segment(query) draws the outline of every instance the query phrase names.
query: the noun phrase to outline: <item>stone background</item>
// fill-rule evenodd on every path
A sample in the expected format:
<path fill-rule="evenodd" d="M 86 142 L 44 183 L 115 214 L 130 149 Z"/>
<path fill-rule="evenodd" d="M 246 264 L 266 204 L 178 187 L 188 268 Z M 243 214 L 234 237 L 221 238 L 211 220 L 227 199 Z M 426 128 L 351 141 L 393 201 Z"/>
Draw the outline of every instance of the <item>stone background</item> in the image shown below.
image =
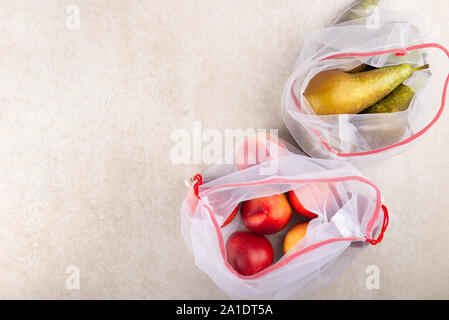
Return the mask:
<path fill-rule="evenodd" d="M 305 35 L 312 31 L 329 25 L 350 0 L 200 0 L 123 1 L 119 0 L 22 1 L 2 0 L 0 15 L 0 263 L 0 298 L 61 298 L 68 299 L 113 298 L 220 299 L 226 297 L 198 267 L 180 234 L 180 204 L 187 191 L 183 180 L 208 167 L 204 165 L 173 165 L 169 156 L 173 144 L 169 136 L 177 127 L 191 130 L 193 121 L 200 120 L 204 128 L 255 128 L 278 128 L 282 137 L 290 139 L 280 117 L 280 99 L 283 85 L 293 68 Z M 364 174 L 379 186 L 394 217 L 382 245 L 368 248 L 333 284 L 308 298 L 334 299 L 449 298 L 449 231 L 448 162 L 449 111 L 445 113 L 431 132 L 411 149 L 394 158 L 363 170 Z M 446 47 L 449 43 L 449 2 L 445 0 L 388 0 L 390 8 L 421 12 L 429 33 L 438 37 Z M 381 273 L 381 289 L 365 289 L 366 267 L 377 264 Z M 80 290 L 70 290 L 65 286 L 73 265 L 80 270 Z M 73 29 L 70 18 L 79 9 L 80 29 Z"/>

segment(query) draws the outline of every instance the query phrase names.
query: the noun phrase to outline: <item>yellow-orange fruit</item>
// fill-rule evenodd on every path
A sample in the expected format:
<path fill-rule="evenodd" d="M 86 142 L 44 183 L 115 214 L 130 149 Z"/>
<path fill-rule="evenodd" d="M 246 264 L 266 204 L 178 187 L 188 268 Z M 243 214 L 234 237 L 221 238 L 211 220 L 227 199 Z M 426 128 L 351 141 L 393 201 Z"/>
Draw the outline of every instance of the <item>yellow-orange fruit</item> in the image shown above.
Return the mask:
<path fill-rule="evenodd" d="M 290 249 L 294 247 L 296 243 L 297 243 L 306 236 L 307 229 L 308 225 L 308 222 L 304 222 L 297 225 L 290 230 L 286 235 L 284 239 L 283 250 L 284 248 L 284 253 L 287 253 Z"/>

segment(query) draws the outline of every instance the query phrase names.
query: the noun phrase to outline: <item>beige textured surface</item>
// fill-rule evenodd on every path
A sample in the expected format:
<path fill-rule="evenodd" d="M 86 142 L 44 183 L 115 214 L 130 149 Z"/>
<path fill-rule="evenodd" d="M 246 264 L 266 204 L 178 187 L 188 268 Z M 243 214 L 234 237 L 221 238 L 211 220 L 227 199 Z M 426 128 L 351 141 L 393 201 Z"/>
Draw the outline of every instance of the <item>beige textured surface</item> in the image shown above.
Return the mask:
<path fill-rule="evenodd" d="M 169 157 L 171 147 L 170 134 L 176 128 L 191 129 L 193 120 L 201 120 L 204 128 L 279 128 L 282 137 L 289 137 L 280 118 L 280 97 L 284 82 L 292 70 L 305 34 L 330 24 L 334 17 L 350 0 L 247 1 L 243 0 L 96 1 L 84 0 L 62 1 L 2 1 L 0 13 L 0 264 L 0 298 L 227 298 L 196 265 L 181 236 L 179 208 L 186 191 L 183 180 L 207 167 L 203 165 L 180 166 L 171 164 Z M 309 298 L 449 298 L 449 203 L 447 183 L 449 176 L 449 112 L 446 112 L 429 135 L 406 153 L 363 172 L 382 189 L 394 218 L 383 245 L 367 249 L 337 281 Z M 445 0 L 394 0 L 391 6 L 422 12 L 429 31 L 448 45 L 449 3 Z M 381 273 L 381 290 L 367 290 L 365 268 L 372 264 L 378 265 Z M 66 289 L 66 267 L 75 264 L 80 270 L 80 290 Z M 80 28 L 74 31 L 66 27 L 66 9 L 72 3 L 80 9 Z"/>

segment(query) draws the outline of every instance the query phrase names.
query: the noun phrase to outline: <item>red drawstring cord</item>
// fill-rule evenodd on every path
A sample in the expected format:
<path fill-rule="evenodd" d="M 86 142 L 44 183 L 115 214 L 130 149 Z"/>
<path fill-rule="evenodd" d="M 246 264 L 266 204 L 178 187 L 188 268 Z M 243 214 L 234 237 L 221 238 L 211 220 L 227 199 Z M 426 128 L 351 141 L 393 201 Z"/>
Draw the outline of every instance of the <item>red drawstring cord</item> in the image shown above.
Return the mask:
<path fill-rule="evenodd" d="M 368 239 L 367 237 L 366 241 L 373 245 L 376 245 L 381 242 L 384 236 L 384 234 L 388 226 L 389 222 L 389 216 L 387 207 L 384 205 L 382 205 L 382 209 L 384 213 L 384 219 L 381 231 L 377 239 Z"/>
<path fill-rule="evenodd" d="M 203 182 L 201 174 L 196 174 L 195 176 L 191 178 L 192 183 L 194 181 L 196 182 L 193 184 L 193 188 L 195 196 L 200 200 L 201 200 L 200 196 L 199 195 L 199 187 L 202 183 Z"/>
<path fill-rule="evenodd" d="M 398 56 L 404 56 L 408 54 L 407 50 L 403 49 L 403 51 L 401 52 L 396 53 L 395 55 Z"/>

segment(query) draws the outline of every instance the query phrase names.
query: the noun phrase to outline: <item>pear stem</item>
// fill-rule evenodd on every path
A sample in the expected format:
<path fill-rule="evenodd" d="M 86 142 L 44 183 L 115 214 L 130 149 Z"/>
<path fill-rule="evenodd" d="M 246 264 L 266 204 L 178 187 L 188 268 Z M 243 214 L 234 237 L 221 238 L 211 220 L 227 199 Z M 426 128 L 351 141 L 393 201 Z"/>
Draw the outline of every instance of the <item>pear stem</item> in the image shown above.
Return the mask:
<path fill-rule="evenodd" d="M 428 64 L 426 64 L 426 65 L 412 69 L 412 73 L 418 71 L 426 69 L 427 69 L 431 66 Z"/>

